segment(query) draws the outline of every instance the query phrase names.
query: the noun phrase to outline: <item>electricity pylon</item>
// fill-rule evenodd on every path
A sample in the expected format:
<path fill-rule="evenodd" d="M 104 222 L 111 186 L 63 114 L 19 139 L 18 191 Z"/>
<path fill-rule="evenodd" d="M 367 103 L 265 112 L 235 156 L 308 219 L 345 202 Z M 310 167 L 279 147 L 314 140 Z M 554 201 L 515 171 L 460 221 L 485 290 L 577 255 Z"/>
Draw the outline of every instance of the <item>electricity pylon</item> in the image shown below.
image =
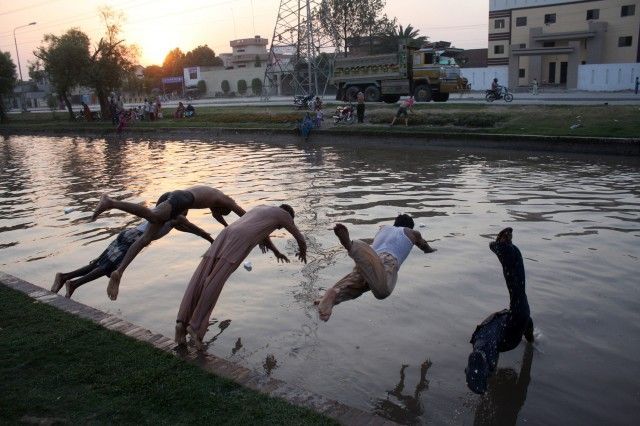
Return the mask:
<path fill-rule="evenodd" d="M 270 52 L 263 82 L 263 99 L 268 99 L 269 96 L 280 95 L 292 89 L 294 95 L 314 95 L 323 96 L 330 81 L 333 64 L 336 54 L 336 42 L 321 26 L 319 16 L 321 0 L 281 0 L 271 43 Z"/>

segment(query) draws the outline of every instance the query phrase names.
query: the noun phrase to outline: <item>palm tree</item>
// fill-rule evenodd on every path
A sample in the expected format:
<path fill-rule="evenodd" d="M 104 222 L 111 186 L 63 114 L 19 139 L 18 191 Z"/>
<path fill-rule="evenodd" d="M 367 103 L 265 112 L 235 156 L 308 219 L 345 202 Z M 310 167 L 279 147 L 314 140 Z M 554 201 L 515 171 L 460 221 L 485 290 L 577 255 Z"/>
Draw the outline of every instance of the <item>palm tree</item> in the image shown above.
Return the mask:
<path fill-rule="evenodd" d="M 393 28 L 391 36 L 395 38 L 398 42 L 402 42 L 420 47 L 428 40 L 428 36 L 419 36 L 420 31 L 409 24 L 404 29 L 402 25 L 398 25 L 397 27 Z"/>

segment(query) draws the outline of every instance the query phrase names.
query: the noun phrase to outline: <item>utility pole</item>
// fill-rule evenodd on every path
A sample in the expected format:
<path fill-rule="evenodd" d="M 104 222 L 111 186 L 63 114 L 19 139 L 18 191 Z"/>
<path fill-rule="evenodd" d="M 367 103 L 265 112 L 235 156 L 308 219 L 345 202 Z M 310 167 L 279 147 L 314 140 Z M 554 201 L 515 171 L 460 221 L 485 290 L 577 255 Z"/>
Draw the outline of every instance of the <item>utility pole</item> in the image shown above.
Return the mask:
<path fill-rule="evenodd" d="M 307 96 L 311 95 L 324 96 L 331 77 L 333 61 L 337 50 L 334 39 L 326 32 L 322 30 L 318 14 L 321 0 L 281 0 L 271 43 L 269 56 L 265 73 L 262 98 L 265 100 L 274 95 L 290 94 Z"/>

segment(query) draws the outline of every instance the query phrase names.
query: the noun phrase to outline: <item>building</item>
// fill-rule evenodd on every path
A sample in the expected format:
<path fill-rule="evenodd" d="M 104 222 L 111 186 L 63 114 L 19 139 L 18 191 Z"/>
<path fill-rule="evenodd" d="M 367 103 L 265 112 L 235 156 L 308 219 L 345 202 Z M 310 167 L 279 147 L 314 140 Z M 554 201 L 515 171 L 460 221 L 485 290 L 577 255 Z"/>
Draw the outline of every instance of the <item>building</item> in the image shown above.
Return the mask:
<path fill-rule="evenodd" d="M 640 76 L 640 0 L 489 0 L 488 67 L 506 68 L 495 72 L 501 75 L 508 75 L 508 87 L 527 86 L 535 79 L 542 84 L 582 90 L 617 90 L 632 89 L 635 77 Z"/>
<path fill-rule="evenodd" d="M 238 82 L 243 79 L 248 87 L 247 94 L 251 94 L 252 81 L 256 79 L 263 81 L 269 55 L 266 48 L 268 40 L 258 35 L 252 38 L 233 40 L 229 43 L 233 53 L 225 53 L 218 55 L 223 60 L 223 66 L 190 67 L 183 70 L 185 85 L 189 91 L 195 89 L 199 81 L 204 81 L 206 86 L 206 92 L 203 96 L 210 97 L 219 96 L 223 93 L 222 86 L 223 81 L 228 81 L 230 88 L 230 92 L 238 93 Z"/>
<path fill-rule="evenodd" d="M 232 49 L 230 67 L 237 68 L 255 68 L 263 67 L 268 58 L 268 53 L 266 47 L 268 43 L 268 40 L 258 35 L 252 38 L 233 40 L 229 43 Z"/>

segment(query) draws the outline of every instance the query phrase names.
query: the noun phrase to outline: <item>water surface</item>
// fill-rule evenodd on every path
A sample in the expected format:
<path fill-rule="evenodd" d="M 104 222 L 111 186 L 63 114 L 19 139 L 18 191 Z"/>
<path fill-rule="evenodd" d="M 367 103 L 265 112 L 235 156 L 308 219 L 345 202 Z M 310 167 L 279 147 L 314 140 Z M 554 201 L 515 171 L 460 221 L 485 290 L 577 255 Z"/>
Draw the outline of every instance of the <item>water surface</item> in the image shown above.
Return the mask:
<path fill-rule="evenodd" d="M 55 272 L 76 269 L 96 257 L 119 231 L 138 222 L 124 213 L 107 213 L 95 223 L 86 222 L 101 193 L 136 202 L 152 203 L 163 192 L 202 183 L 222 189 L 247 209 L 260 204 L 290 203 L 296 210 L 296 221 L 309 242 L 309 263 L 305 266 L 295 260 L 295 241 L 283 231 L 274 232 L 274 242 L 293 262 L 279 265 L 272 256 L 251 252 L 252 271 L 239 270 L 230 278 L 214 311 L 207 339 L 214 354 L 403 423 L 448 424 L 493 424 L 497 421 L 533 424 L 633 424 L 640 416 L 640 302 L 638 280 L 640 248 L 640 165 L 637 159 L 498 151 L 473 151 L 355 146 L 269 145 L 250 140 L 106 139 L 14 136 L 0 139 L 0 269 L 49 289 Z M 204 240 L 175 231 L 145 250 L 125 273 L 117 302 L 107 300 L 105 278 L 80 288 L 73 298 L 169 336 L 184 289 L 208 244 Z M 312 301 L 353 267 L 330 229 L 336 221 L 348 225 L 354 238 L 373 237 L 379 225 L 388 223 L 401 211 L 415 216 L 417 228 L 438 251 L 428 256 L 415 249 L 402 267 L 396 289 L 388 299 L 380 302 L 369 294 L 336 307 L 329 323 L 319 322 Z M 532 349 L 524 344 L 500 357 L 499 370 L 486 396 L 480 398 L 466 389 L 463 372 L 471 346 L 468 341 L 477 323 L 492 312 L 508 306 L 508 295 L 497 258 L 487 249 L 492 237 L 505 226 L 514 227 L 514 240 L 525 257 L 527 289 L 538 340 Z M 205 211 L 192 211 L 188 218 L 215 235 L 222 229 Z"/>

